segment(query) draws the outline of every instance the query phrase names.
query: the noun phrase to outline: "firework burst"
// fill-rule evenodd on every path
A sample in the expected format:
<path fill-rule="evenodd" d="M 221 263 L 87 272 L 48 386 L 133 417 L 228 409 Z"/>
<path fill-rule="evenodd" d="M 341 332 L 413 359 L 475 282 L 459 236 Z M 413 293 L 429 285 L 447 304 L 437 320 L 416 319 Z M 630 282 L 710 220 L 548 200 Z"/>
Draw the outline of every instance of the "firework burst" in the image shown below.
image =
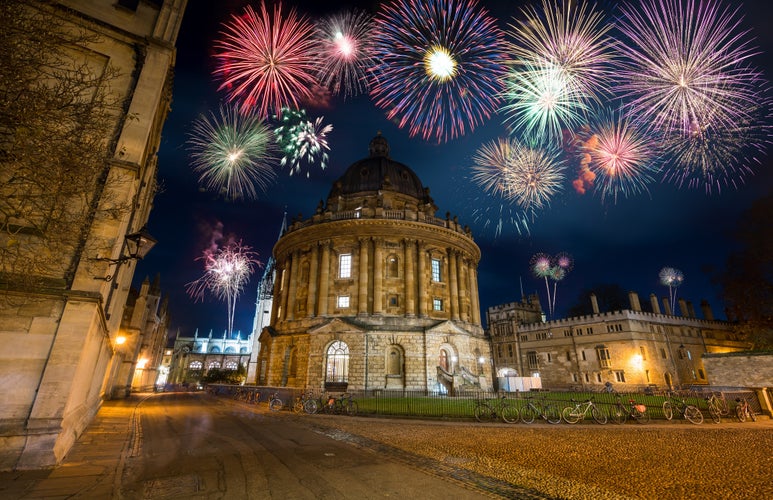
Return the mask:
<path fill-rule="evenodd" d="M 473 157 L 472 180 L 486 192 L 518 204 L 524 212 L 532 215 L 537 211 L 549 205 L 550 199 L 561 190 L 561 184 L 564 178 L 562 161 L 557 160 L 558 152 L 552 148 L 542 148 L 535 145 L 524 144 L 512 138 L 500 138 L 480 147 Z"/>
<path fill-rule="evenodd" d="M 759 98 L 760 73 L 747 63 L 756 52 L 746 31 L 740 31 L 741 21 L 737 9 L 722 8 L 717 1 L 673 0 L 645 0 L 639 4 L 639 10 L 629 4 L 622 7 L 619 28 L 628 42 L 617 46 L 621 55 L 618 74 L 620 79 L 617 89 L 627 101 L 626 105 L 636 119 L 666 134 L 689 135 L 708 126 L 733 129 L 736 122 L 748 118 L 747 110 L 756 108 Z"/>
<path fill-rule="evenodd" d="M 372 15 L 358 10 L 354 10 L 326 17 L 317 24 L 316 44 L 317 48 L 316 60 L 319 65 L 317 76 L 320 82 L 335 94 L 343 93 L 345 97 L 369 92 L 367 71 L 375 64 L 371 56 L 373 48 L 372 29 Z"/>
<path fill-rule="evenodd" d="M 377 63 L 372 74 L 371 92 L 378 106 L 387 110 L 387 118 L 396 120 L 401 129 L 407 127 L 410 135 L 443 142 L 463 135 L 483 122 L 497 109 L 501 89 L 500 80 L 504 72 L 502 50 L 504 46 L 503 33 L 497 28 L 495 20 L 473 0 L 409 0 L 383 5 L 375 20 L 374 51 L 373 58 Z"/>
<path fill-rule="evenodd" d="M 199 184 L 230 199 L 245 198 L 256 198 L 258 191 L 265 192 L 276 175 L 271 165 L 274 151 L 272 131 L 254 114 L 242 115 L 233 107 L 221 107 L 219 117 L 213 113 L 202 115 L 194 122 L 188 144 L 191 150 L 194 171 L 199 174 Z"/>
<path fill-rule="evenodd" d="M 226 246 L 213 251 L 208 249 L 199 259 L 204 261 L 205 267 L 205 274 L 198 279 L 186 285 L 186 290 L 196 301 L 203 300 L 206 293 L 211 291 L 218 299 L 227 301 L 228 315 L 228 323 L 227 330 L 229 334 L 233 331 L 233 325 L 236 301 L 248 281 L 256 266 L 262 265 L 257 259 L 258 255 L 250 247 L 234 242 Z"/>
<path fill-rule="evenodd" d="M 683 273 L 679 270 L 671 267 L 663 267 L 659 273 L 660 284 L 669 288 L 669 302 L 672 314 L 674 314 L 676 302 L 676 289 L 683 283 L 684 279 Z"/>
<path fill-rule="evenodd" d="M 523 18 L 510 25 L 508 32 L 512 41 L 508 44 L 508 55 L 513 58 L 515 66 L 528 65 L 534 67 L 554 68 L 561 75 L 567 88 L 567 95 L 584 103 L 583 108 L 593 101 L 600 102 L 607 96 L 614 42 L 607 34 L 612 26 L 605 22 L 603 14 L 584 3 L 578 7 L 570 0 L 562 0 L 551 3 L 543 0 L 541 10 L 532 6 L 522 8 Z"/>
<path fill-rule="evenodd" d="M 281 124 L 274 129 L 277 143 L 283 155 L 279 165 L 289 167 L 290 175 L 300 171 L 302 161 L 312 165 L 319 163 L 321 169 L 325 169 L 327 165 L 329 148 L 326 137 L 333 128 L 330 124 L 322 125 L 322 117 L 318 117 L 313 121 L 307 119 L 305 110 L 298 110 L 283 108 L 280 116 L 274 116 Z M 310 172 L 307 171 L 306 176 L 309 177 Z"/>
<path fill-rule="evenodd" d="M 552 257 L 544 253 L 538 253 L 533 255 L 530 261 L 531 272 L 538 278 L 544 279 L 546 288 L 548 307 L 550 315 L 554 316 L 557 293 L 557 282 L 563 280 L 566 276 L 574 267 L 574 261 L 570 254 L 565 252 L 561 252 Z M 553 288 L 552 295 L 549 284 L 549 280 L 553 280 Z"/>
<path fill-rule="evenodd" d="M 220 40 L 216 42 L 216 54 L 217 66 L 214 73 L 221 81 L 220 90 L 225 89 L 231 101 L 240 101 L 240 111 L 246 112 L 254 108 L 262 119 L 280 111 L 283 106 L 298 106 L 299 102 L 312 97 L 311 89 L 316 82 L 315 76 L 318 61 L 314 60 L 313 26 L 305 17 L 297 15 L 294 9 L 283 15 L 281 3 L 276 4 L 271 16 L 267 9 L 265 3 L 261 3 L 259 13 L 247 6 L 242 15 L 232 17 L 231 22 L 224 25 Z"/>
<path fill-rule="evenodd" d="M 589 169 L 593 174 L 593 180 L 596 192 L 600 193 L 602 201 L 607 197 L 611 197 L 616 204 L 619 195 L 628 196 L 648 191 L 647 185 L 654 180 L 653 175 L 657 171 L 656 154 L 652 147 L 652 139 L 641 132 L 625 118 L 616 113 L 609 113 L 588 128 L 589 138 L 580 145 L 581 167 Z"/>

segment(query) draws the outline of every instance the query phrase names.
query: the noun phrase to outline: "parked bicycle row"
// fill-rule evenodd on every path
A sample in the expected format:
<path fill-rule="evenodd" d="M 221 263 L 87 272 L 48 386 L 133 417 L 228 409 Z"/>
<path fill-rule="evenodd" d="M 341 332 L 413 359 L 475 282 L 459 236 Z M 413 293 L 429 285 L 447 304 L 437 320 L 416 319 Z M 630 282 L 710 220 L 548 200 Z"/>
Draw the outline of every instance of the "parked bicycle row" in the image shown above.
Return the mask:
<path fill-rule="evenodd" d="M 206 388 L 209 393 L 220 396 L 229 395 L 236 400 L 256 405 L 265 402 L 271 411 L 279 411 L 286 407 L 298 413 L 314 414 L 318 413 L 335 414 L 356 415 L 358 411 L 358 405 L 351 395 L 347 393 L 336 395 L 326 393 L 316 397 L 310 392 L 304 392 L 295 398 L 291 406 L 281 399 L 278 392 L 263 391 L 249 387 L 212 385 Z"/>

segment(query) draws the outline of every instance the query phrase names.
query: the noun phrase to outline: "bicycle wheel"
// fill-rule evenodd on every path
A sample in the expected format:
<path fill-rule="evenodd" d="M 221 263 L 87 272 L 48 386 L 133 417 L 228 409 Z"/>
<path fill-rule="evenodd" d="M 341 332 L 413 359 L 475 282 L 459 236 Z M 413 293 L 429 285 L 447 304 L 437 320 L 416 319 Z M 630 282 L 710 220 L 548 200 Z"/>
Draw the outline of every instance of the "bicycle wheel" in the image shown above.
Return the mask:
<path fill-rule="evenodd" d="M 517 407 L 513 406 L 504 406 L 501 411 L 501 416 L 503 421 L 507 423 L 515 423 L 519 420 L 519 416 Z"/>
<path fill-rule="evenodd" d="M 712 405 L 710 405 L 708 409 L 709 412 L 713 422 L 719 424 L 721 421 L 721 415 L 720 411 L 716 406 Z"/>
<path fill-rule="evenodd" d="M 520 418 L 522 422 L 526 424 L 530 424 L 534 422 L 535 417 L 537 416 L 537 412 L 535 408 L 529 405 L 524 407 L 520 411 Z"/>
<path fill-rule="evenodd" d="M 312 399 L 307 399 L 303 404 L 303 410 L 308 414 L 313 414 L 317 412 L 318 410 L 318 405 L 316 400 Z"/>
<path fill-rule="evenodd" d="M 622 405 L 616 405 L 610 409 L 610 420 L 617 424 L 623 424 L 627 417 L 627 413 L 625 409 Z"/>
<path fill-rule="evenodd" d="M 282 408 L 283 404 L 281 400 L 277 398 L 272 398 L 269 404 L 269 409 L 272 411 L 278 411 Z"/>
<path fill-rule="evenodd" d="M 356 401 L 350 400 L 346 406 L 346 413 L 351 416 L 353 416 L 357 415 L 358 411 L 358 406 Z"/>
<path fill-rule="evenodd" d="M 493 411 L 489 406 L 484 403 L 480 403 L 475 406 L 474 411 L 474 416 L 478 422 L 490 422 L 493 418 Z"/>
<path fill-rule="evenodd" d="M 570 424 L 576 424 L 581 419 L 582 415 L 577 407 L 565 407 L 562 411 L 561 415 L 566 422 Z"/>
<path fill-rule="evenodd" d="M 686 405 L 684 412 L 684 417 L 692 423 L 695 424 L 701 424 L 704 419 L 702 412 L 696 407 L 692 405 Z"/>
<path fill-rule="evenodd" d="M 547 421 L 548 423 L 553 424 L 559 424 L 562 420 L 561 413 L 557 406 L 551 405 L 546 405 L 543 410 L 543 416 Z"/>
<path fill-rule="evenodd" d="M 746 413 L 742 406 L 737 406 L 736 409 L 736 413 L 737 417 L 740 422 L 745 422 L 746 418 Z"/>
<path fill-rule="evenodd" d="M 673 408 L 670 402 L 666 401 L 667 402 L 664 402 L 662 406 L 664 416 L 668 421 L 672 420 L 673 416 Z"/>
<path fill-rule="evenodd" d="M 603 425 L 607 423 L 608 419 L 606 414 L 600 409 L 594 405 L 591 408 L 591 415 L 594 421 L 598 424 Z"/>
<path fill-rule="evenodd" d="M 302 402 L 301 398 L 297 398 L 293 406 L 293 411 L 298 414 L 302 412 L 304 407 L 303 400 Z"/>

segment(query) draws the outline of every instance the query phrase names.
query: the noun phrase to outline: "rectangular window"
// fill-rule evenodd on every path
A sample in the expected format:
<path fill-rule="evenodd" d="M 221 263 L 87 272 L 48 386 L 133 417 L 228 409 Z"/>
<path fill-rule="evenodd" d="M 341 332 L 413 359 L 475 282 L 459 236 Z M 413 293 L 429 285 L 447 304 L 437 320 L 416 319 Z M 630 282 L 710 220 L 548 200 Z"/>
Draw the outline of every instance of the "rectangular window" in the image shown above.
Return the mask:
<path fill-rule="evenodd" d="M 535 351 L 531 351 L 527 353 L 528 364 L 529 368 L 534 370 L 539 368 L 538 357 L 537 353 Z"/>
<path fill-rule="evenodd" d="M 701 379 L 705 379 L 705 374 L 703 370 L 702 369 L 698 369 L 699 378 Z"/>
<path fill-rule="evenodd" d="M 614 372 L 616 381 L 621 383 L 625 383 L 625 375 L 623 371 L 616 371 Z"/>
<path fill-rule="evenodd" d="M 642 360 L 646 360 L 646 349 L 642 346 L 640 346 L 640 352 Z"/>
<path fill-rule="evenodd" d="M 352 254 L 339 254 L 339 278 L 350 278 L 351 276 Z"/>
<path fill-rule="evenodd" d="M 551 353 L 547 353 L 547 361 L 550 362 L 552 361 L 552 358 Z"/>
<path fill-rule="evenodd" d="M 649 384 L 651 381 L 650 376 L 650 372 L 649 370 L 645 370 L 646 380 Z"/>
<path fill-rule="evenodd" d="M 572 373 L 572 379 L 574 383 L 578 382 L 578 377 L 576 373 Z"/>
<path fill-rule="evenodd" d="M 593 334 L 593 328 L 591 327 L 589 328 L 587 328 L 587 333 L 590 334 L 588 335 Z"/>
<path fill-rule="evenodd" d="M 525 335 L 521 335 L 521 341 L 528 341 L 528 335 L 524 334 Z"/>
<path fill-rule="evenodd" d="M 607 368 L 611 367 L 611 360 L 608 348 L 603 346 L 596 347 L 597 356 L 599 363 L 602 368 Z"/>
<path fill-rule="evenodd" d="M 663 359 L 667 359 L 666 349 L 662 348 L 659 350 L 661 351 L 661 355 Z"/>
<path fill-rule="evenodd" d="M 432 282 L 441 282 L 441 260 L 432 258 L 431 260 L 431 264 Z"/>
<path fill-rule="evenodd" d="M 601 383 L 602 381 L 602 377 L 601 373 L 596 373 L 596 379 L 598 383 Z"/>
<path fill-rule="evenodd" d="M 590 378 L 588 373 L 585 373 L 584 376 L 585 382 L 588 383 L 590 382 Z"/>
<path fill-rule="evenodd" d="M 566 354 L 566 359 L 567 361 L 571 361 L 571 355 L 570 351 L 567 351 Z"/>
<path fill-rule="evenodd" d="M 350 297 L 348 296 L 338 296 L 337 299 L 337 307 L 340 308 L 349 308 L 350 306 Z"/>
<path fill-rule="evenodd" d="M 508 353 L 509 357 L 512 357 L 513 355 L 513 348 L 512 344 L 508 344 Z"/>
<path fill-rule="evenodd" d="M 434 300 L 433 298 L 433 310 L 436 311 L 442 311 L 443 309 L 443 303 L 442 299 L 435 298 Z"/>

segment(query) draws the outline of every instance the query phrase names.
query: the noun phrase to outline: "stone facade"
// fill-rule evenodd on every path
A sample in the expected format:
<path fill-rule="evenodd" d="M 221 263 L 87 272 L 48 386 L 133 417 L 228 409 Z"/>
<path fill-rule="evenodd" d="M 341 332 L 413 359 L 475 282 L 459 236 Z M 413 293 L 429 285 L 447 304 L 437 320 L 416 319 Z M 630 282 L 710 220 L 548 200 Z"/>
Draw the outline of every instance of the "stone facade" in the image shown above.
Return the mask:
<path fill-rule="evenodd" d="M 174 384 L 189 383 L 197 383 L 210 369 L 231 370 L 236 370 L 241 366 L 247 368 L 253 343 L 252 334 L 243 339 L 238 331 L 235 337 L 229 337 L 225 331 L 221 337 L 213 337 L 213 333 L 210 329 L 208 336 L 199 336 L 197 329 L 192 337 L 182 337 L 178 334 L 175 339 L 171 357 L 169 382 Z"/>
<path fill-rule="evenodd" d="M 773 389 L 773 353 L 768 351 L 756 352 L 746 351 L 742 352 L 722 353 L 707 353 L 703 355 L 703 362 L 709 374 L 709 381 L 711 385 L 738 387 L 761 388 Z"/>
<path fill-rule="evenodd" d="M 599 390 L 609 383 L 619 390 L 637 390 L 647 386 L 668 387 L 709 384 L 709 376 L 703 358 L 710 353 L 722 353 L 745 350 L 749 344 L 737 339 L 730 323 L 714 319 L 706 303 L 703 308 L 705 320 L 697 318 L 688 303 L 681 301 L 683 315 L 661 314 L 656 298 L 650 296 L 654 312 L 642 312 L 637 294 L 630 292 L 631 309 L 611 312 L 599 312 L 595 297 L 591 297 L 594 313 L 589 315 L 543 322 L 537 298 L 488 308 L 488 318 L 497 375 L 501 381 L 509 376 L 539 376 L 545 388 L 577 388 Z"/>
<path fill-rule="evenodd" d="M 129 3 L 110 0 L 64 0 L 57 2 L 24 2 L 25 8 L 42 9 L 43 14 L 90 35 L 88 46 L 77 48 L 82 66 L 96 73 L 113 68 L 116 76 L 110 80 L 108 92 L 122 107 L 109 115 L 112 136 L 103 139 L 111 147 L 93 192 L 71 202 L 72 211 L 82 217 L 76 224 L 82 230 L 80 243 L 67 254 L 58 254 L 49 260 L 61 259 L 39 276 L 28 277 L 27 286 L 20 286 L 7 262 L 3 262 L 0 284 L 0 376 L 3 388 L 0 392 L 0 470 L 47 467 L 59 462 L 95 415 L 104 397 L 108 397 L 123 358 L 116 352 L 124 308 L 134 270 L 133 261 L 122 259 L 126 254 L 126 235 L 138 232 L 148 219 L 156 184 L 156 154 L 171 98 L 172 70 L 175 58 L 175 42 L 187 0 Z M 31 252 L 45 253 L 34 231 L 15 230 L 24 240 L 4 229 L 0 234 L 0 245 L 21 244 Z"/>
<path fill-rule="evenodd" d="M 333 185 L 325 204 L 321 201 L 311 219 L 294 221 L 273 249 L 276 269 L 271 320 L 261 333 L 256 384 L 323 389 L 453 391 L 468 387 L 491 388 L 490 346 L 481 326 L 476 272 L 481 253 L 468 230 L 453 217 L 436 218 L 436 205 L 411 168 L 390 159 L 387 141 L 379 135 L 370 142 L 369 157 L 354 163 Z"/>

